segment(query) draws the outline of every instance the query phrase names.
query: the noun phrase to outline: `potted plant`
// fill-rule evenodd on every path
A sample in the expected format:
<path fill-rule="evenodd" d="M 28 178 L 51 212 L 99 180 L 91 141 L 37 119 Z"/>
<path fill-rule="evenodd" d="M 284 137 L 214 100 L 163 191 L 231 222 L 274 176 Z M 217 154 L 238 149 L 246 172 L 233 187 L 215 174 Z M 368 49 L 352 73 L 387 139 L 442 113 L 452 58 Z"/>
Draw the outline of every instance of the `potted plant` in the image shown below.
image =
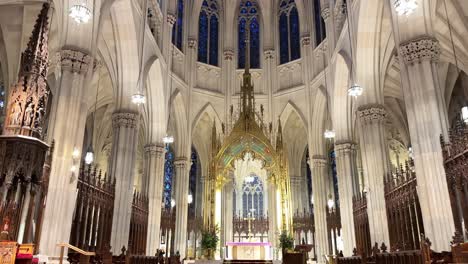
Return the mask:
<path fill-rule="evenodd" d="M 214 254 L 216 250 L 219 239 L 218 235 L 219 229 L 217 226 L 213 229 L 210 229 L 202 231 L 202 235 L 201 246 L 204 253 L 205 258 L 209 260 L 215 259 L 214 258 Z"/>
<path fill-rule="evenodd" d="M 285 231 L 283 231 L 280 236 L 279 241 L 280 239 L 280 246 L 282 250 L 283 256 L 285 252 L 290 252 L 293 250 L 294 244 L 294 238 Z"/>

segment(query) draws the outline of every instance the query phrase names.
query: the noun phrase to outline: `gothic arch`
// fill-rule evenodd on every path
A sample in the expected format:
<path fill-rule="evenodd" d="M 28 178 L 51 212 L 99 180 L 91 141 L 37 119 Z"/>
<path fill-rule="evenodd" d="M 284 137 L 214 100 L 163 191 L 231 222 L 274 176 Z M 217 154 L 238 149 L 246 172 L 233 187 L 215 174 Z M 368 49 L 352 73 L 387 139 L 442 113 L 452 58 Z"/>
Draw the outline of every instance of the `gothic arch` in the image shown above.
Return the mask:
<path fill-rule="evenodd" d="M 349 61 L 345 53 L 339 52 L 336 57 L 333 79 L 334 83 L 332 99 L 330 103 L 333 109 L 332 112 L 333 128 L 336 133 L 336 140 L 351 140 L 353 137 L 352 129 L 353 130 L 352 102 L 353 98 L 349 96 L 347 91 L 350 85 L 350 78 Z"/>
<path fill-rule="evenodd" d="M 153 143 L 160 142 L 166 133 L 167 127 L 167 119 L 168 117 L 166 103 L 166 90 L 165 92 L 163 83 L 164 77 L 163 68 L 161 60 L 154 57 L 150 59 L 151 63 L 147 71 L 146 86 L 147 103 L 145 105 L 145 113 L 144 118 L 147 124 L 147 143 Z"/>
<path fill-rule="evenodd" d="M 191 144 L 190 143 L 188 121 L 186 106 L 183 96 L 179 90 L 176 90 L 173 94 L 171 98 L 171 106 L 172 106 L 170 110 L 172 115 L 175 133 L 175 144 L 174 144 L 176 156 L 181 157 L 189 157 L 190 149 Z"/>

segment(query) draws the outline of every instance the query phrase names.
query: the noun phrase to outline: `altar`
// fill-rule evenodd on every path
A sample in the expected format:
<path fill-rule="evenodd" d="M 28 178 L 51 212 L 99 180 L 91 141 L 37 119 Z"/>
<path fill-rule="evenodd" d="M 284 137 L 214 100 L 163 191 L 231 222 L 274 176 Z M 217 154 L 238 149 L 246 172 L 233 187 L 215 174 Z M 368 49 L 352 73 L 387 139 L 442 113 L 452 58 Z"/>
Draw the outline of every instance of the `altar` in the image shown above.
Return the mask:
<path fill-rule="evenodd" d="M 272 260 L 271 247 L 271 243 L 267 242 L 226 242 L 226 247 L 224 259 L 227 260 Z"/>

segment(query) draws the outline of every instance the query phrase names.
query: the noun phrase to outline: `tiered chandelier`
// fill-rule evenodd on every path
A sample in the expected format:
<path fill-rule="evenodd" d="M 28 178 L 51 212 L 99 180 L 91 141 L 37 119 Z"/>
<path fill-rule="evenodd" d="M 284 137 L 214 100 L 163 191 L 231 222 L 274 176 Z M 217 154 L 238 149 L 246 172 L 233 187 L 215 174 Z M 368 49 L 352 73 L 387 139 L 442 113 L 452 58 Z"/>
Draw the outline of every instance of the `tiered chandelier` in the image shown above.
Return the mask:
<path fill-rule="evenodd" d="M 73 5 L 69 10 L 69 16 L 74 19 L 75 22 L 79 24 L 83 24 L 88 23 L 92 16 L 91 11 L 87 6 L 87 4 L 83 2 Z"/>
<path fill-rule="evenodd" d="M 418 6 L 417 1 L 418 0 L 394 0 L 393 3 L 395 10 L 399 16 L 407 15 L 405 16 L 407 16 L 413 13 Z"/>

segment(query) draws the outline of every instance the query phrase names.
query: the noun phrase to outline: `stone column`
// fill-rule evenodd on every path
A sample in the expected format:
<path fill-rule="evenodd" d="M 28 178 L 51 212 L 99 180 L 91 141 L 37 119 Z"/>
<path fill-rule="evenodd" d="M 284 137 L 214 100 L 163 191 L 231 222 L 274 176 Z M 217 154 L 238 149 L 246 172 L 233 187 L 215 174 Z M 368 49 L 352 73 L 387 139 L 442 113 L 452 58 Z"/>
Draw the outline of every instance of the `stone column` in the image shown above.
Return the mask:
<path fill-rule="evenodd" d="M 315 243 L 315 247 L 317 255 L 317 263 L 325 263 L 324 255 L 329 255 L 329 245 L 327 229 L 327 222 L 326 215 L 328 195 L 327 191 L 328 189 L 328 172 L 327 159 L 325 156 L 315 155 L 311 158 L 312 164 L 312 180 L 314 203 L 314 216 L 316 235 Z"/>
<path fill-rule="evenodd" d="M 356 242 L 354 226 L 353 209 L 353 196 L 359 192 L 359 182 L 356 165 L 356 145 L 354 142 L 344 141 L 339 142 L 335 142 L 335 148 L 338 180 L 338 184 L 340 203 L 342 231 L 344 246 L 343 254 L 346 256 L 353 256 L 353 250 L 356 246 Z"/>
<path fill-rule="evenodd" d="M 160 247 L 160 235 L 161 211 L 164 173 L 165 149 L 163 145 L 155 144 L 149 144 L 144 147 L 145 152 L 146 178 L 148 182 L 148 191 L 147 189 L 149 204 L 148 227 L 147 237 L 146 254 L 151 256 L 155 254 L 157 249 Z"/>
<path fill-rule="evenodd" d="M 233 240 L 233 191 L 234 183 L 233 181 L 229 181 L 229 182 L 225 184 L 223 192 L 224 192 L 223 210 L 224 212 L 224 229 L 223 227 L 224 235 L 224 242 L 226 242 L 220 246 L 222 246 L 227 242 L 232 242 Z"/>
<path fill-rule="evenodd" d="M 130 221 L 132 206 L 134 175 L 134 170 L 136 154 L 136 150 L 138 135 L 138 114 L 133 112 L 115 112 L 112 116 L 113 133 L 112 154 L 109 174 L 114 178 L 116 182 L 112 228 L 111 245 L 113 253 L 117 254 L 124 245 L 128 249 L 128 245 L 130 226 Z"/>
<path fill-rule="evenodd" d="M 275 183 L 271 181 L 267 181 L 268 195 L 268 207 L 269 227 L 268 238 L 270 243 L 271 243 L 273 248 L 277 247 L 277 245 L 278 233 L 281 231 L 278 229 L 277 208 L 279 205 L 277 202 L 277 189 Z"/>
<path fill-rule="evenodd" d="M 54 120 L 48 130 L 48 138 L 55 141 L 52 166 L 51 164 L 46 207 L 45 208 L 39 250 L 40 255 L 49 256 L 48 262 L 58 261 L 60 250 L 55 244 L 69 241 L 71 230 L 71 225 L 77 194 L 77 173 L 71 172 L 72 165 L 79 166 L 79 161 L 75 164 L 72 155 L 74 148 L 81 149 L 83 143 L 88 105 L 86 84 L 88 71 L 93 61 L 91 56 L 81 51 L 67 49 L 60 51 L 59 58 L 61 70 L 56 92 L 54 96 L 54 106 L 51 111 L 50 120 Z"/>
<path fill-rule="evenodd" d="M 359 107 L 358 112 L 360 127 L 360 141 L 362 160 L 365 180 L 364 185 L 367 190 L 367 208 L 369 220 L 369 226 L 372 245 L 376 242 L 380 245 L 382 242 L 389 246 L 389 235 L 384 192 L 384 178 L 387 173 L 388 167 L 388 149 L 386 145 L 385 132 L 385 125 L 386 111 L 382 105 L 366 105 Z"/>
<path fill-rule="evenodd" d="M 335 31 L 334 20 L 332 16 L 333 15 L 330 9 L 328 1 L 323 5 L 321 7 L 321 15 L 324 20 L 325 24 L 326 38 L 329 57 L 330 57 L 334 50 L 335 46 Z"/>
<path fill-rule="evenodd" d="M 401 57 L 400 64 L 404 96 L 413 151 L 419 198 L 424 224 L 425 234 L 432 242 L 432 249 L 436 251 L 449 251 L 451 238 L 455 230 L 445 173 L 439 136 L 442 135 L 447 138 L 448 125 L 446 108 L 443 94 L 439 84 L 437 65 L 440 54 L 440 44 L 435 38 L 428 36 L 422 36 L 400 44 L 399 50 Z"/>
<path fill-rule="evenodd" d="M 186 255 L 187 231 L 188 203 L 189 175 L 189 163 L 186 157 L 181 157 L 176 159 L 174 163 L 175 169 L 175 175 L 176 179 L 175 186 L 176 220 L 175 224 L 174 243 L 174 253 L 179 252 L 182 260 Z"/>

